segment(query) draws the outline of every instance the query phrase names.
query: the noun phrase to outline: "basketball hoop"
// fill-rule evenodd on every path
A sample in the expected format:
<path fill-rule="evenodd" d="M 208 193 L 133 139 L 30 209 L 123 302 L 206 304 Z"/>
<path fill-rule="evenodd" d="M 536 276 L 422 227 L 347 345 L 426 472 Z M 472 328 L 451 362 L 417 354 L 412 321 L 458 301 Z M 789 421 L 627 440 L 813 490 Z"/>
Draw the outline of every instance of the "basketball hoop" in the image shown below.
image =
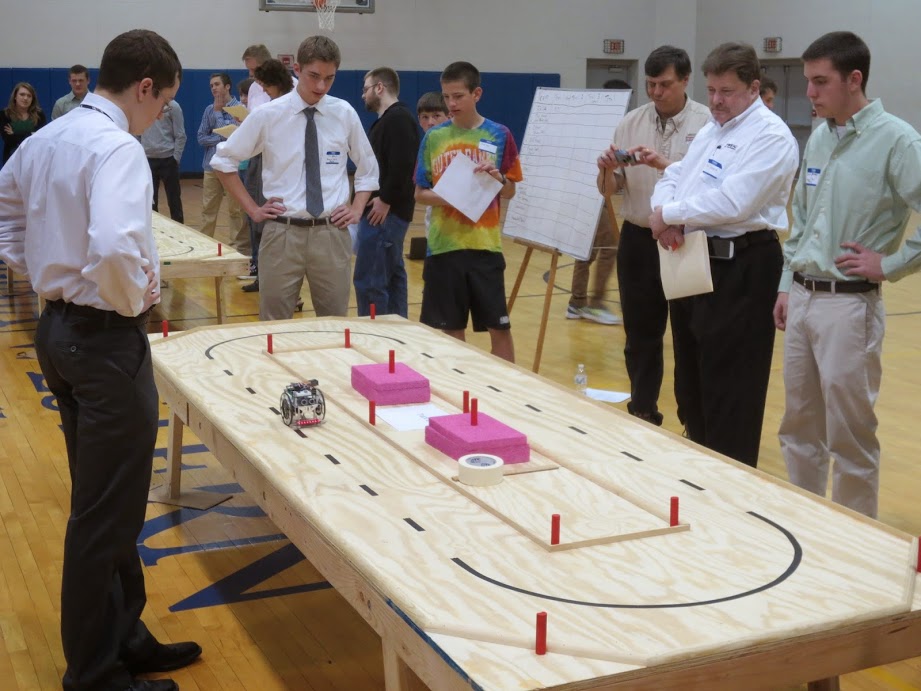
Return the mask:
<path fill-rule="evenodd" d="M 340 3 L 340 0 L 314 0 L 314 7 L 319 21 L 319 25 L 321 30 L 333 31 L 335 22 L 335 12 Z"/>

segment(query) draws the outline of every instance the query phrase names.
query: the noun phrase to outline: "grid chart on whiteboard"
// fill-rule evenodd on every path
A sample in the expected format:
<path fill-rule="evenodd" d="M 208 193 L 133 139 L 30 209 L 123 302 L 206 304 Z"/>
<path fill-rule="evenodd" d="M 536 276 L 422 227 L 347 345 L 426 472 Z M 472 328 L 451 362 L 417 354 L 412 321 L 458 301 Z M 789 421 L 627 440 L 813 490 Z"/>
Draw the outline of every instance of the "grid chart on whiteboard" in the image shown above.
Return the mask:
<path fill-rule="evenodd" d="M 603 200 L 596 187 L 597 158 L 611 143 L 614 131 L 625 115 L 631 94 L 630 90 L 585 90 L 540 88 L 536 91 L 520 152 L 524 180 L 517 186 L 516 195 L 510 200 L 503 231 L 505 235 L 548 246 L 580 259 L 588 259 Z"/>

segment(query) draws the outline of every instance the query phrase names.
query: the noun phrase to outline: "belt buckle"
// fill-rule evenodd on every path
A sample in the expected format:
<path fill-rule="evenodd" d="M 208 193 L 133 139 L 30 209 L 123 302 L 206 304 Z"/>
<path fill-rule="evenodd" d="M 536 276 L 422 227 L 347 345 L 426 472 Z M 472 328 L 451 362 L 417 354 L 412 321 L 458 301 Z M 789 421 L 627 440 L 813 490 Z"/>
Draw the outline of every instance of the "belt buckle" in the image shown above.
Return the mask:
<path fill-rule="evenodd" d="M 803 276 L 803 284 L 804 288 L 805 288 L 811 292 L 816 292 L 816 283 L 815 279 L 813 279 Z"/>

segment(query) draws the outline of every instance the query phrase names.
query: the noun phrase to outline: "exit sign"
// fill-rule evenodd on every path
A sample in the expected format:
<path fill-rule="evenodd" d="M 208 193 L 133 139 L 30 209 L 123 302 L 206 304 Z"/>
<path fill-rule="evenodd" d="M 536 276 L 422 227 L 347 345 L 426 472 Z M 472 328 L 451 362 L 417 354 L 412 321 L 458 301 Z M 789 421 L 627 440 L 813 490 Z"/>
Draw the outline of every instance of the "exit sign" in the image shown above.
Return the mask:
<path fill-rule="evenodd" d="M 603 41 L 604 47 L 604 52 L 607 54 L 624 54 L 625 41 L 622 39 L 607 39 Z"/>
<path fill-rule="evenodd" d="M 764 44 L 763 49 L 765 53 L 780 53 L 782 50 L 782 37 L 766 37 L 764 40 Z"/>

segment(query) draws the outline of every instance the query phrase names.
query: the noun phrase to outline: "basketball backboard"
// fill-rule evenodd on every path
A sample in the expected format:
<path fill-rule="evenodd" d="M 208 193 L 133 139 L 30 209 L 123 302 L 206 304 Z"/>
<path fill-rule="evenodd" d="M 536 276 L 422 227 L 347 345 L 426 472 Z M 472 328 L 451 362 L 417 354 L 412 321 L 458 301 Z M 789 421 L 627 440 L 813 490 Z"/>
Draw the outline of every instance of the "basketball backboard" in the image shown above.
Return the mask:
<path fill-rule="evenodd" d="M 312 0 L 259 0 L 259 10 L 264 11 L 299 11 L 316 12 L 315 8 Z M 374 13 L 375 0 L 341 0 L 341 1 L 336 11 L 348 13 Z"/>

